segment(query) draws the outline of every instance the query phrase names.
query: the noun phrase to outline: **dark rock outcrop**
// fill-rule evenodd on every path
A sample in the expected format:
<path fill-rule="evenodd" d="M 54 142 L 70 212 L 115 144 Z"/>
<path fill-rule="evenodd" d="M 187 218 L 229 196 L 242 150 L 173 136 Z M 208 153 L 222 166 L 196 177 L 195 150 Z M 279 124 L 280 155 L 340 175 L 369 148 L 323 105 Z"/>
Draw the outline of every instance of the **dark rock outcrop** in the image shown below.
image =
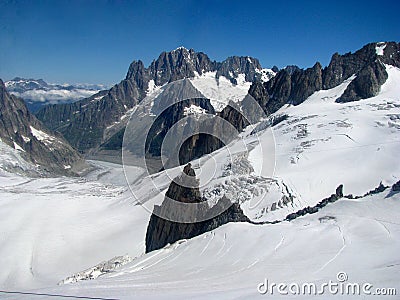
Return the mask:
<path fill-rule="evenodd" d="M 343 185 L 339 185 L 336 189 L 335 194 L 333 194 L 329 197 L 322 200 L 316 205 L 312 207 L 309 206 L 302 209 L 294 213 L 292 213 L 286 216 L 285 220 L 287 221 L 291 221 L 301 216 L 307 215 L 308 214 L 312 214 L 317 212 L 322 208 L 329 204 L 330 203 L 336 202 L 338 200 L 343 197 Z"/>
<path fill-rule="evenodd" d="M 357 77 L 351 82 L 344 93 L 337 101 L 342 102 L 354 101 L 376 95 L 387 78 L 387 74 L 382 64 L 400 66 L 400 44 L 393 42 L 383 43 L 385 48 L 378 54 L 376 49 L 384 46 L 380 43 L 370 43 L 354 53 L 349 53 L 342 55 L 335 53 L 327 67 L 323 68 L 318 62 L 312 67 L 304 70 L 294 66 L 289 66 L 277 72 L 276 76 L 262 84 L 259 71 L 261 67 L 257 59 L 249 57 L 230 57 L 222 62 L 211 61 L 206 54 L 183 48 L 179 48 L 170 52 L 164 52 L 146 68 L 140 60 L 132 62 L 127 73 L 126 78 L 109 90 L 101 92 L 89 98 L 70 104 L 49 106 L 39 111 L 37 115 L 50 129 L 58 131 L 74 146 L 84 153 L 94 152 L 102 145 L 109 149 L 115 149 L 122 144 L 121 137 L 128 118 L 121 119 L 127 111 L 135 106 L 143 100 L 149 87 L 154 84 L 158 86 L 181 79 L 190 77 L 210 71 L 216 72 L 216 78 L 223 76 L 227 77 L 231 82 L 236 83 L 239 74 L 244 74 L 246 80 L 254 82 L 250 88 L 249 93 L 260 104 L 267 116 L 275 112 L 287 103 L 299 105 L 316 91 L 335 87 L 354 75 Z M 229 119 L 234 126 L 240 130 L 251 120 L 245 120 L 232 109 L 234 107 L 227 107 L 218 115 L 225 119 Z M 201 142 L 204 146 L 211 143 Z"/>
<path fill-rule="evenodd" d="M 303 71 L 296 71 L 292 74 L 291 79 L 292 86 L 291 87 L 291 92 L 289 98 L 289 102 L 295 105 L 297 105 L 301 103 L 310 96 L 316 91 L 320 90 L 322 87 L 322 65 L 318 62 L 311 68 L 307 69 Z"/>
<path fill-rule="evenodd" d="M 158 86 L 185 78 L 190 78 L 208 71 L 217 71 L 216 77 L 227 76 L 232 82 L 236 82 L 236 78 L 239 73 L 244 73 L 247 81 L 254 81 L 259 75 L 255 70 L 261 67 L 257 59 L 249 57 L 231 57 L 221 63 L 210 60 L 206 54 L 182 47 L 170 52 L 164 52 L 146 68 L 142 61 L 133 61 L 130 65 L 125 79 L 108 90 L 71 104 L 50 105 L 42 109 L 37 113 L 37 117 L 49 128 L 60 132 L 71 144 L 82 152 L 87 153 L 103 144 L 107 147 L 108 141 L 115 134 L 121 136 L 120 131 L 126 125 L 120 120 L 127 111 L 143 100 L 152 80 Z M 109 130 L 110 126 L 120 123 L 121 127 L 116 125 L 114 130 Z M 122 144 L 113 138 L 112 145 Z"/>
<path fill-rule="evenodd" d="M 39 111 L 36 115 L 48 128 L 59 132 L 75 147 L 84 152 L 101 144 L 107 138 L 104 136 L 106 127 L 116 122 L 120 122 L 122 117 L 127 111 L 138 103 L 138 99 L 144 98 L 144 94 L 135 81 L 128 80 L 124 80 L 107 91 L 102 91 L 88 98 L 72 103 L 47 106 Z"/>
<path fill-rule="evenodd" d="M 304 70 L 294 66 L 289 66 L 279 71 L 274 78 L 265 83 L 254 82 L 248 93 L 253 96 L 264 108 L 267 114 L 273 113 L 287 103 L 297 105 L 301 103 L 316 91 L 323 89 L 329 89 L 337 86 L 353 75 L 357 76 L 349 85 L 341 97 L 337 99 L 337 102 L 344 102 L 355 101 L 375 96 L 379 91 L 381 86 L 386 80 L 388 76 L 383 64 L 387 64 L 399 67 L 400 63 L 400 43 L 389 42 L 385 43 L 370 43 L 354 53 L 349 53 L 342 55 L 335 53 L 332 57 L 328 66 L 323 69 L 318 62 L 311 68 Z M 377 47 L 384 47 L 382 55 L 377 53 Z"/>
<path fill-rule="evenodd" d="M 260 74 L 256 71 L 262 69 L 262 68 L 258 60 L 254 58 L 250 57 L 244 57 L 234 56 L 228 58 L 221 63 L 217 64 L 217 75 L 216 73 L 217 78 L 223 76 L 229 79 L 232 83 L 237 84 L 237 78 L 239 74 L 245 74 L 245 81 L 251 82 L 258 78 Z"/>
<path fill-rule="evenodd" d="M 349 85 L 344 92 L 341 97 L 335 101 L 341 103 L 354 101 L 371 97 L 377 95 L 380 90 L 381 85 L 388 79 L 388 75 L 383 64 L 377 61 L 366 66 L 359 72 L 357 76 Z"/>
<path fill-rule="evenodd" d="M 6 89 L 2 80 L 0 79 L 0 140 L 13 148 L 20 150 L 21 156 L 28 161 L 40 166 L 40 170 L 45 173 L 50 172 L 54 174 L 73 175 L 87 167 L 83 159 L 78 152 L 74 150 L 62 136 L 46 129 L 40 121 L 33 115 L 28 110 L 23 100 L 9 94 Z"/>
<path fill-rule="evenodd" d="M 146 234 L 146 253 L 159 249 L 167 245 L 183 239 L 189 239 L 214 229 L 224 224 L 231 222 L 248 222 L 249 220 L 243 213 L 239 205 L 235 203 L 233 205 L 227 198 L 223 198 L 218 204 L 210 209 L 219 209 L 220 204 L 224 207 L 230 207 L 219 214 L 212 218 L 202 221 L 191 223 L 183 223 L 175 222 L 161 218 L 163 210 L 174 209 L 173 213 L 178 214 L 189 214 L 200 220 L 203 220 L 205 215 L 212 214 L 204 207 L 204 211 L 194 211 L 189 207 L 183 207 L 177 210 L 175 206 L 172 209 L 169 204 L 165 199 L 161 206 L 155 206 L 153 214 L 151 215 Z M 167 197 L 181 203 L 201 203 L 205 201 L 201 196 L 198 186 L 198 182 L 195 176 L 195 171 L 192 169 L 190 164 L 185 166 L 183 174 L 172 181 L 166 194 Z"/>
<path fill-rule="evenodd" d="M 392 190 L 394 192 L 399 192 L 400 190 L 400 180 L 398 181 L 394 184 L 393 183 Z"/>
<path fill-rule="evenodd" d="M 201 75 L 205 72 L 214 70 L 216 66 L 216 62 L 212 62 L 207 55 L 201 52 L 197 53 L 192 49 L 189 50 L 182 47 L 170 52 L 162 52 L 157 60 L 153 61 L 147 71 L 150 78 L 154 80 L 156 85 L 160 86 L 166 83 L 172 82 L 180 79 L 194 77 L 196 72 Z"/>
<path fill-rule="evenodd" d="M 161 156 L 161 147 L 163 140 L 165 136 L 172 126 L 182 119 L 184 118 L 185 108 L 195 105 L 204 109 L 207 113 L 214 114 L 214 109 L 209 100 L 204 98 L 193 98 L 180 101 L 162 110 L 162 113 L 156 118 L 151 127 L 145 143 L 146 152 L 154 156 Z"/>

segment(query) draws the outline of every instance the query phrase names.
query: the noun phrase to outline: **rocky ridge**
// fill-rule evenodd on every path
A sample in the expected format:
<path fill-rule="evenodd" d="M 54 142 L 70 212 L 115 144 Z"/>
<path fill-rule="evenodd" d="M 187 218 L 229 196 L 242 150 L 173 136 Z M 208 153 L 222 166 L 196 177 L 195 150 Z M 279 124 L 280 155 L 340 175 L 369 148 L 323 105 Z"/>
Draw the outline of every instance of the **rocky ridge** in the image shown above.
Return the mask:
<path fill-rule="evenodd" d="M 146 253 L 158 249 L 182 239 L 189 239 L 218 227 L 229 222 L 248 222 L 249 220 L 244 214 L 238 203 L 230 203 L 229 199 L 223 198 L 214 207 L 207 209 L 205 205 L 203 210 L 193 211 L 190 207 L 184 206 L 177 210 L 175 206 L 164 200 L 161 206 L 155 206 L 149 222 L 146 233 Z M 183 174 L 175 178 L 171 183 L 166 194 L 168 198 L 181 203 L 201 203 L 207 200 L 201 197 L 195 172 L 188 163 L 184 169 Z M 192 216 L 201 221 L 192 223 L 183 223 L 175 222 L 159 217 L 166 211 L 175 214 L 186 214 Z M 211 210 L 218 209 L 219 204 L 226 208 L 229 203 L 229 208 L 225 210 L 220 214 L 215 214 L 216 216 L 208 219 L 204 218 L 207 215 L 213 215 Z"/>
<path fill-rule="evenodd" d="M 338 102 L 344 102 L 355 101 L 375 96 L 379 91 L 381 86 L 386 80 L 388 76 L 383 65 L 387 64 L 400 67 L 400 44 L 395 42 L 388 42 L 386 43 L 370 43 L 354 53 L 349 53 L 342 55 L 335 53 L 332 57 L 328 66 L 324 68 L 318 62 L 312 67 L 304 70 L 292 67 L 280 70 L 275 77 L 265 83 L 257 82 L 252 85 L 249 92 L 259 103 L 265 107 L 265 111 L 269 114 L 273 113 L 287 103 L 296 105 L 300 104 L 316 91 L 323 89 L 330 89 L 342 83 L 353 75 L 357 76 L 349 85 L 341 97 L 335 100 Z"/>
<path fill-rule="evenodd" d="M 8 93 L 2 80 L 0 78 L 0 140 L 4 143 L 20 152 L 21 156 L 26 160 L 39 167 L 39 171 L 44 174 L 50 172 L 53 174 L 72 175 L 76 174 L 87 167 L 83 159 L 79 153 L 69 145 L 67 141 L 60 135 L 49 130 L 32 114 L 28 110 L 23 100 Z"/>
<path fill-rule="evenodd" d="M 133 61 L 130 65 L 125 79 L 113 86 L 110 90 L 102 91 L 88 98 L 73 103 L 47 106 L 37 113 L 37 117 L 50 129 L 58 131 L 75 147 L 83 152 L 88 152 L 105 143 L 121 130 L 126 122 L 126 113 L 140 102 L 155 88 L 180 79 L 189 78 L 209 72 L 215 72 L 216 79 L 223 75 L 235 84 L 239 74 L 245 74 L 245 79 L 251 82 L 261 78 L 261 65 L 257 59 L 249 57 L 230 57 L 222 62 L 211 61 L 206 54 L 181 47 L 171 52 L 164 52 L 146 68 L 141 60 Z M 118 123 L 122 123 L 121 127 L 115 126 L 115 131 L 108 131 L 108 129 Z"/>

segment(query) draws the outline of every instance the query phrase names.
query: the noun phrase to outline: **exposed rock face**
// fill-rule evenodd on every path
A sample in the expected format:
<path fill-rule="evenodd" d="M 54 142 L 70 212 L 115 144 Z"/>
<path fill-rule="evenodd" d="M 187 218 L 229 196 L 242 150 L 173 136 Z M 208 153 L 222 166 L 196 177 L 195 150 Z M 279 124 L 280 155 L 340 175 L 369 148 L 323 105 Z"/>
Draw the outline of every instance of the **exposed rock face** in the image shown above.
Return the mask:
<path fill-rule="evenodd" d="M 155 85 L 160 86 L 180 79 L 187 78 L 210 71 L 216 72 L 216 78 L 224 76 L 234 83 L 244 79 L 253 82 L 249 92 L 261 106 L 267 116 L 275 112 L 287 103 L 298 105 L 316 91 L 335 87 L 353 75 L 357 76 L 337 101 L 342 102 L 354 101 L 376 95 L 387 78 L 387 74 L 382 64 L 400 65 L 400 47 L 398 43 L 391 42 L 383 44 L 372 43 L 355 52 L 342 55 L 334 54 L 329 65 L 323 69 L 318 62 L 313 67 L 303 70 L 295 66 L 289 66 L 281 70 L 269 81 L 261 83 L 259 71 L 261 67 L 257 59 L 249 57 L 231 57 L 222 62 L 211 61 L 206 54 L 182 48 L 169 52 L 163 52 L 147 69 L 141 61 L 135 61 L 130 65 L 126 78 L 109 90 L 72 104 L 49 106 L 40 111 L 37 115 L 50 129 L 59 131 L 74 146 L 84 153 L 95 152 L 101 145 L 106 149 L 120 149 L 124 131 L 128 118 L 125 118 L 127 111 L 137 105 Z M 203 135 L 194 137 L 184 145 L 198 148 L 200 144 L 208 148 L 203 151 L 190 151 L 182 161 L 186 162 L 189 159 L 214 150 L 222 145 L 214 138 L 210 140 L 210 136 Z M 229 122 L 240 131 L 249 123 L 257 121 L 257 116 L 252 120 L 244 120 L 241 114 L 234 110 L 234 105 L 230 105 L 217 114 Z M 182 115 L 182 111 L 167 115 L 160 135 L 149 138 L 158 142 L 168 128 L 168 118 L 175 121 Z M 149 154 L 156 154 L 151 145 Z M 209 112 L 211 108 L 199 105 Z M 251 106 L 246 115 L 252 115 Z M 198 98 L 205 98 L 201 94 Z"/>
<path fill-rule="evenodd" d="M 367 98 L 377 95 L 380 90 L 381 85 L 388 79 L 388 75 L 383 64 L 377 61 L 366 66 L 359 72 L 357 76 L 349 85 L 346 89 L 341 97 L 336 100 L 336 102 L 349 102 Z"/>
<path fill-rule="evenodd" d="M 393 183 L 392 190 L 394 192 L 399 192 L 400 190 L 400 180 L 398 181 L 394 184 Z"/>
<path fill-rule="evenodd" d="M 138 103 L 138 99 L 142 99 L 144 94 L 137 85 L 136 81 L 124 80 L 107 91 L 102 91 L 90 97 L 80 101 L 68 104 L 53 105 L 47 106 L 37 113 L 37 117 L 47 126 L 51 129 L 59 132 L 74 146 L 83 152 L 99 145 L 104 139 L 104 130 L 111 124 L 121 121 L 121 117 L 129 109 Z"/>
<path fill-rule="evenodd" d="M 296 71 L 292 74 L 291 79 L 292 85 L 289 100 L 292 104 L 297 105 L 302 102 L 310 96 L 316 91 L 322 89 L 322 67 L 318 61 L 312 68 L 307 69 L 303 71 Z"/>
<path fill-rule="evenodd" d="M 165 52 L 161 53 L 157 60 L 153 61 L 148 69 L 149 77 L 154 80 L 156 85 L 160 85 L 181 79 L 186 78 L 194 77 L 196 71 L 199 75 L 205 72 L 214 70 L 216 66 L 216 62 L 211 61 L 205 53 L 197 53 L 192 49 L 189 50 L 182 47 L 170 52 Z"/>
<path fill-rule="evenodd" d="M 336 189 L 335 194 L 333 194 L 329 197 L 322 200 L 315 206 L 311 207 L 309 206 L 302 209 L 294 213 L 292 213 L 286 216 L 285 221 L 290 221 L 295 219 L 301 216 L 303 216 L 307 214 L 312 214 L 317 212 L 322 208 L 326 206 L 327 204 L 335 202 L 340 199 L 343 198 L 343 185 L 339 185 Z"/>
<path fill-rule="evenodd" d="M 11 95 L 7 92 L 3 82 L 0 78 L 0 137 L 1 141 L 16 149 L 21 151 L 22 156 L 28 161 L 40 166 L 40 169 L 45 172 L 49 172 L 57 174 L 74 174 L 86 166 L 81 156 L 68 143 L 62 136 L 46 129 L 28 110 L 23 100 Z"/>
<path fill-rule="evenodd" d="M 182 47 L 170 52 L 164 52 L 146 68 L 141 60 L 131 63 L 125 79 L 107 91 L 102 91 L 93 96 L 71 104 L 51 105 L 44 108 L 37 113 L 37 117 L 49 128 L 60 132 L 74 146 L 83 152 L 88 152 L 107 142 L 115 134 L 122 135 L 118 132 L 123 128 L 125 124 L 113 131 L 107 131 L 108 126 L 124 122 L 120 120 L 128 110 L 132 108 L 146 96 L 146 92 L 154 85 L 159 86 L 181 79 L 194 77 L 195 75 L 210 71 L 216 71 L 216 77 L 225 76 L 235 83 L 238 74 L 244 73 L 246 80 L 251 81 L 261 76 L 255 69 L 262 69 L 257 59 L 249 57 L 231 57 L 221 63 L 210 60 L 206 54 Z M 113 138 L 112 145 L 121 144 Z"/>
<path fill-rule="evenodd" d="M 159 213 L 151 215 L 146 234 L 146 253 L 155 250 L 159 249 L 165 246 L 169 243 L 173 243 L 182 239 L 189 239 L 206 232 L 214 229 L 224 224 L 231 222 L 248 222 L 249 220 L 243 213 L 238 204 L 232 204 L 227 210 L 215 217 L 204 221 L 192 223 L 182 223 L 174 222 L 158 217 Z M 179 202 L 188 203 L 199 203 L 206 200 L 201 197 L 195 172 L 189 163 L 184 169 L 184 173 L 176 178 L 172 181 L 166 194 L 166 196 Z M 184 208 L 179 211 L 174 213 L 189 214 L 194 214 L 200 219 L 205 212 L 199 211 L 193 212 L 188 208 Z M 159 212 L 168 208 L 168 203 L 164 200 L 161 206 L 157 206 L 153 209 Z M 222 201 L 229 201 L 225 197 Z M 222 205 L 222 202 L 218 204 L 216 205 Z"/>
<path fill-rule="evenodd" d="M 164 138 L 166 134 L 172 126 L 184 117 L 185 109 L 191 106 L 191 105 L 195 105 L 203 109 L 207 112 L 213 114 L 214 110 L 209 100 L 202 98 L 196 98 L 192 99 L 187 99 L 176 103 L 162 111 L 162 112 L 156 119 L 152 125 L 149 132 L 148 137 L 146 141 L 146 153 L 149 153 L 155 156 L 160 156 L 161 152 L 161 145 Z"/>
<path fill-rule="evenodd" d="M 196 158 L 199 158 L 206 154 L 211 153 L 216 150 L 224 146 L 224 144 L 221 140 L 214 136 L 204 133 L 200 133 L 193 135 L 184 142 L 179 150 L 179 164 L 182 165 Z"/>
<path fill-rule="evenodd" d="M 323 70 L 318 62 L 311 68 L 304 70 L 291 66 L 279 71 L 276 76 L 264 84 L 254 83 L 248 92 L 260 103 L 265 105 L 265 111 L 270 114 L 276 111 L 286 103 L 297 105 L 301 103 L 308 97 L 316 91 L 323 89 L 330 89 L 340 84 L 354 74 L 357 78 L 350 83 L 343 95 L 336 102 L 345 102 L 354 101 L 375 96 L 379 92 L 381 85 L 387 80 L 387 74 L 383 64 L 388 64 L 399 67 L 400 63 L 400 43 L 390 42 L 387 43 L 374 43 L 368 44 L 354 53 L 349 53 L 342 55 L 335 53 L 332 57 L 330 64 Z M 381 46 L 381 53 L 378 53 Z"/>
<path fill-rule="evenodd" d="M 267 114 L 271 114 L 278 110 L 281 107 L 288 102 L 290 96 L 291 86 L 291 75 L 285 70 L 280 70 L 276 76 L 265 84 L 255 83 L 251 86 L 248 93 L 256 99 L 258 103 L 265 103 L 265 109 L 264 109 Z M 256 85 L 257 84 L 257 87 L 252 87 Z"/>
<path fill-rule="evenodd" d="M 143 112 L 139 109 L 133 113 L 132 118 L 137 121 L 129 125 L 125 141 L 125 149 L 129 149 L 129 153 L 138 156 L 146 156 L 147 166 L 152 166 L 150 172 L 157 172 L 163 168 L 171 168 L 212 152 L 229 143 L 252 120 L 246 120 L 243 116 L 239 106 L 232 102 L 220 112 L 216 113 L 209 99 L 205 98 L 192 84 L 189 80 L 184 79 L 170 84 L 155 98 L 149 111 Z M 255 117 L 258 113 L 255 109 L 251 110 L 251 105 L 245 105 L 250 110 L 247 114 Z M 110 148 L 117 144 L 112 138 L 112 142 L 105 145 Z M 179 155 L 179 161 L 170 159 L 175 153 Z M 136 141 L 145 141 L 145 150 L 143 154 L 142 144 Z M 165 139 L 167 135 L 174 137 L 172 141 Z M 165 164 L 161 167 L 161 155 L 164 159 Z M 165 152 L 161 153 L 162 145 Z M 147 126 L 139 127 L 146 123 Z"/>
<path fill-rule="evenodd" d="M 249 92 L 260 104 L 266 102 L 266 110 L 268 113 L 272 113 L 276 111 L 286 103 L 297 105 L 301 103 L 312 94 L 316 91 L 322 89 L 322 68 L 319 62 L 312 67 L 305 70 L 290 68 L 290 72 L 286 69 L 279 71 L 277 75 L 265 84 L 264 85 L 265 92 L 260 85 L 256 89 L 250 88 Z M 265 98 L 267 93 L 269 100 L 262 100 Z"/>
<path fill-rule="evenodd" d="M 217 78 L 223 76 L 229 79 L 232 83 L 237 84 L 237 78 L 239 74 L 245 74 L 245 81 L 251 82 L 255 80 L 260 74 L 256 71 L 262 69 L 261 65 L 257 59 L 249 57 L 242 57 L 234 56 L 227 58 L 224 62 L 217 64 Z"/>

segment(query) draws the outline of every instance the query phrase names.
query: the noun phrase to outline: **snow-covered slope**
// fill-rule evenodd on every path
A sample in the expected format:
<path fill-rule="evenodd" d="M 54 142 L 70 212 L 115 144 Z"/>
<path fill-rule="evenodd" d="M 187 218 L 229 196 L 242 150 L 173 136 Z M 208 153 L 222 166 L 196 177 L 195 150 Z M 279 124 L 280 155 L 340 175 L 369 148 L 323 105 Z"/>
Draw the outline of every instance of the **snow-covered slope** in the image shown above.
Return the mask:
<path fill-rule="evenodd" d="M 190 80 L 194 87 L 200 91 L 206 98 L 210 99 L 212 105 L 217 112 L 221 111 L 224 107 L 228 105 L 229 101 L 238 102 L 242 100 L 246 96 L 251 85 L 251 82 L 246 82 L 244 78 L 246 76 L 243 74 L 239 74 L 236 85 L 232 83 L 226 78 L 222 76 L 217 79 L 216 76 L 216 72 L 207 72 L 199 76 L 198 76 Z"/>
<path fill-rule="evenodd" d="M 371 283 L 371 292 L 378 288 L 400 288 L 398 250 L 400 246 L 400 226 L 397 215 L 400 208 L 400 197 L 398 193 L 388 198 L 387 192 L 358 200 L 340 200 L 316 214 L 305 216 L 294 221 L 271 225 L 229 224 L 188 241 L 181 241 L 169 247 L 144 255 L 96 280 L 58 286 L 33 291 L 39 293 L 120 299 L 253 299 L 260 295 L 257 290 L 258 285 L 268 279 L 269 284 L 274 283 L 296 284 L 313 283 L 319 286 L 330 281 L 339 282 L 336 275 L 340 272 L 346 272 L 349 283 Z M 280 295 L 275 288 L 274 297 L 285 300 L 288 295 Z M 329 294 L 326 290 L 323 299 L 339 296 Z M 9 299 L 24 299 L 24 296 L 11 295 Z M 304 299 L 309 299 L 309 294 L 304 297 L 296 296 Z"/>
<path fill-rule="evenodd" d="M 181 172 L 181 168 L 170 169 L 130 183 L 135 199 L 127 188 L 118 186 L 121 170 L 114 165 L 101 164 L 101 169 L 90 175 L 88 180 L 70 179 L 31 179 L 8 174 L 1 174 L 0 205 L 0 226 L 2 233 L 0 240 L 1 289 L 20 289 L 43 293 L 122 299 L 138 298 L 143 299 L 252 299 L 258 296 L 257 287 L 266 277 L 270 282 L 299 283 L 311 282 L 319 284 L 336 279 L 337 272 L 347 272 L 349 282 L 370 283 L 375 287 L 400 288 L 398 248 L 400 250 L 400 226 L 398 219 L 400 208 L 400 194 L 388 191 L 358 199 L 342 199 L 323 208 L 317 213 L 298 218 L 291 222 L 284 221 L 276 224 L 229 224 L 187 241 L 181 241 L 160 250 L 144 254 L 144 237 L 150 211 L 155 203 L 160 203 L 171 180 Z M 201 191 L 211 204 L 224 195 L 239 201 L 245 213 L 255 222 L 283 220 L 288 214 L 314 204 L 335 192 L 338 185 L 343 184 L 345 194 L 363 195 L 381 183 L 391 185 L 400 179 L 400 166 L 397 159 L 400 148 L 400 69 L 390 66 L 385 66 L 389 76 L 377 97 L 348 103 L 334 103 L 354 77 L 333 89 L 316 92 L 300 105 L 283 107 L 267 120 L 246 129 L 238 140 L 211 154 L 193 162 L 193 166 L 200 180 Z M 95 280 L 55 286 L 60 280 L 111 259 L 126 254 L 134 260 Z M 130 179 L 140 176 L 140 169 L 125 170 Z M 9 295 L 10 299 L 25 299 L 14 295 Z M 91 181 L 103 177 L 103 183 Z M 105 183 L 115 178 L 114 185 Z M 139 200 L 148 211 L 138 204 Z"/>
<path fill-rule="evenodd" d="M 378 96 L 357 102 L 335 103 L 335 99 L 340 96 L 354 77 L 333 89 L 318 91 L 308 98 L 303 104 L 296 106 L 286 106 L 266 120 L 254 126 L 249 126 L 239 140 L 193 163 L 200 179 L 200 189 L 212 205 L 225 195 L 240 202 L 247 215 L 255 221 L 269 221 L 282 220 L 289 214 L 307 206 L 314 206 L 322 199 L 331 195 L 339 185 L 343 183 L 345 194 L 363 195 L 378 186 L 381 181 L 388 186 L 400 179 L 400 165 L 395 162 L 400 149 L 399 119 L 400 113 L 400 91 L 398 83 L 400 79 L 400 69 L 387 65 L 389 77 Z M 170 180 L 181 172 L 183 168 L 175 168 L 153 175 L 138 182 L 132 188 L 137 199 L 151 211 L 155 202 L 159 204 L 163 198 L 159 193 L 163 194 L 168 186 Z M 269 126 L 273 118 L 283 120 L 273 127 Z"/>
<path fill-rule="evenodd" d="M 29 178 L 1 171 L 0 176 L 0 263 L 2 267 L 0 274 L 0 289 L 28 289 L 39 287 L 56 285 L 58 281 L 76 272 L 118 255 L 128 254 L 134 257 L 142 254 L 144 250 L 144 237 L 148 216 L 147 212 L 139 206 L 131 206 L 124 202 L 129 196 L 127 188 L 122 185 L 125 181 L 117 182 L 117 175 L 122 173 L 122 168 L 109 168 L 101 163 L 101 171 L 95 171 L 105 179 L 109 170 L 113 175 L 114 185 L 83 178 Z"/>
<path fill-rule="evenodd" d="M 210 72 L 212 71 L 201 74 L 203 75 L 196 74 L 196 76 L 188 79 L 193 86 L 203 96 L 210 100 L 211 104 L 217 113 L 222 110 L 228 105 L 230 101 L 237 103 L 243 100 L 247 94 L 252 83 L 245 80 L 245 74 L 239 74 L 236 80 L 236 84 L 232 83 L 230 80 L 223 76 L 216 77 L 217 73 L 216 71 Z M 154 105 L 154 101 L 165 91 L 167 84 L 160 86 L 155 85 L 154 80 L 150 80 L 145 99 L 139 104 L 133 108 L 126 111 L 126 113 L 121 117 L 121 121 L 115 123 L 107 127 L 105 131 L 107 136 L 109 132 L 115 132 L 124 127 L 134 111 L 140 111 L 142 117 L 144 112 L 150 116 L 154 116 L 151 111 Z M 257 71 L 261 74 L 261 79 L 264 83 L 276 75 L 271 69 L 262 69 Z"/>

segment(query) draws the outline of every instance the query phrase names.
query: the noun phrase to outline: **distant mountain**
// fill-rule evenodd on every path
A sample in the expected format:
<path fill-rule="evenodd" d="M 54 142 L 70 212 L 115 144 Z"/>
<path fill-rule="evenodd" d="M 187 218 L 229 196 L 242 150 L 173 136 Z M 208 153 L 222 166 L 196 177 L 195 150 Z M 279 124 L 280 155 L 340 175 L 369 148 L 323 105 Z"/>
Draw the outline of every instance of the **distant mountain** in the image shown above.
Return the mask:
<path fill-rule="evenodd" d="M 29 109 L 33 112 L 35 112 L 44 106 L 50 104 L 69 103 L 88 97 L 98 92 L 107 88 L 107 86 L 99 84 L 50 84 L 41 79 L 26 79 L 17 77 L 4 83 L 9 93 L 24 99 Z"/>
<path fill-rule="evenodd" d="M 181 47 L 170 52 L 164 52 L 146 68 L 141 60 L 132 62 L 129 68 L 125 79 L 107 91 L 102 91 L 88 98 L 72 103 L 46 106 L 37 113 L 38 118 L 44 122 L 49 128 L 61 132 L 72 145 L 85 152 L 90 152 L 109 141 L 117 145 L 121 144 L 122 138 L 121 133 L 128 119 L 130 110 L 139 103 L 147 96 L 153 93 L 166 84 L 180 79 L 191 78 L 199 85 L 207 85 L 211 84 L 218 87 L 220 83 L 228 89 L 234 90 L 232 96 L 237 93 L 246 95 L 251 83 L 256 80 L 266 81 L 273 77 L 275 73 L 271 70 L 263 69 L 256 58 L 231 56 L 222 62 L 211 61 L 206 54 Z M 215 109 L 220 110 L 227 105 L 228 99 L 223 99 L 226 103 Z"/>
<path fill-rule="evenodd" d="M 43 174 L 50 172 L 54 174 L 76 174 L 86 167 L 84 160 L 78 152 L 72 148 L 62 136 L 47 129 L 27 108 L 23 100 L 15 96 L 8 93 L 2 80 L 0 78 L 0 143 L 5 144 L 19 152 L 20 156 L 25 160 L 33 164 L 37 169 L 37 171 Z"/>

